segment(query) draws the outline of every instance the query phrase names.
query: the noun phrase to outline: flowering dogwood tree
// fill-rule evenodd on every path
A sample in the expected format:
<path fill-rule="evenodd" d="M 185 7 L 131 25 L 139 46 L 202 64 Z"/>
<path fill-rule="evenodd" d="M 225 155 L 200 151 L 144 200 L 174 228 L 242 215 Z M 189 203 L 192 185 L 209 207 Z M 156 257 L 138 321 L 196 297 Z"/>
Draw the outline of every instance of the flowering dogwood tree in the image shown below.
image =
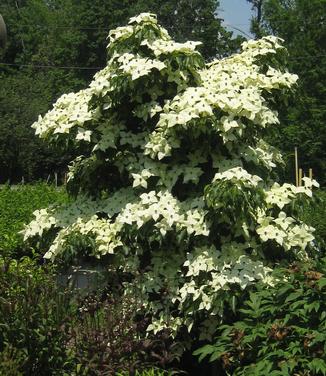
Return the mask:
<path fill-rule="evenodd" d="M 51 238 L 51 244 L 44 257 L 53 260 L 81 250 L 109 262 L 111 271 L 115 269 L 127 274 L 126 291 L 137 287 L 144 300 L 146 311 L 153 319 L 147 330 L 158 331 L 166 327 L 174 331 L 185 325 L 190 331 L 196 320 L 207 327 L 223 312 L 223 297 L 231 293 L 233 288 L 243 289 L 259 280 L 272 283 L 269 273 L 275 262 L 283 258 L 292 259 L 307 257 L 313 238 L 313 229 L 298 220 L 293 203 L 300 198 L 312 196 L 312 187 L 319 184 L 305 177 L 303 187 L 274 182 L 274 168 L 283 161 L 280 153 L 263 140 L 269 129 L 279 125 L 275 104 L 295 83 L 298 78 L 281 67 L 286 52 L 278 38 L 270 37 L 243 43 L 241 53 L 206 64 L 197 49 L 198 42 L 176 43 L 157 22 L 155 15 L 146 13 L 130 19 L 129 25 L 110 31 L 107 66 L 96 74 L 89 87 L 77 93 L 64 94 L 50 111 L 33 124 L 36 134 L 50 142 L 75 148 L 81 154 L 70 164 L 67 189 L 74 198 L 68 205 L 35 211 L 35 218 L 24 230 L 25 239 L 38 236 Z"/>

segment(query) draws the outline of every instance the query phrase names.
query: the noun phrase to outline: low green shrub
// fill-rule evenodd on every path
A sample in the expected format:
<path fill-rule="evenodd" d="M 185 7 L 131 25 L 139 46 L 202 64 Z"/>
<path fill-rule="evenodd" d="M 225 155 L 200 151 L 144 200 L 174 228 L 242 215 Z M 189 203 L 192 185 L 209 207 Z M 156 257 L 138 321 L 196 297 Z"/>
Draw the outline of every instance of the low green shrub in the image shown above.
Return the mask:
<path fill-rule="evenodd" d="M 257 284 L 256 291 L 252 291 L 240 310 L 238 320 L 232 324 L 219 326 L 213 342 L 198 349 L 194 353 L 201 360 L 208 357 L 211 362 L 220 360 L 228 375 L 240 376 L 263 375 L 273 376 L 280 375 L 326 375 L 326 260 L 322 259 L 313 266 L 303 265 L 293 265 L 287 269 L 281 268 L 275 270 L 274 275 L 277 281 L 274 287 L 267 288 L 265 284 Z"/>
<path fill-rule="evenodd" d="M 28 254 L 27 246 L 23 242 L 23 237 L 19 233 L 23 228 L 24 224 L 29 222 L 32 218 L 32 214 L 34 210 L 46 207 L 52 204 L 65 202 L 67 199 L 66 193 L 63 189 L 48 185 L 44 183 L 40 183 L 33 185 L 21 185 L 13 186 L 5 185 L 0 187 L 0 253 L 18 257 Z"/>
<path fill-rule="evenodd" d="M 6 345 L 0 355 L 0 375 L 3 376 L 23 376 L 23 373 L 19 371 L 20 367 L 21 369 L 24 362 L 25 356 L 24 352 L 13 347 L 9 345 Z"/>
<path fill-rule="evenodd" d="M 16 366 L 16 374 L 45 376 L 52 375 L 64 375 L 65 371 L 70 371 L 72 362 L 64 344 L 67 343 L 69 322 L 72 311 L 71 297 L 69 293 L 58 288 L 54 280 L 51 269 L 37 266 L 31 259 L 24 257 L 20 261 L 4 259 L 0 259 L 0 354 L 0 358 L 6 359 L 7 363 Z"/>

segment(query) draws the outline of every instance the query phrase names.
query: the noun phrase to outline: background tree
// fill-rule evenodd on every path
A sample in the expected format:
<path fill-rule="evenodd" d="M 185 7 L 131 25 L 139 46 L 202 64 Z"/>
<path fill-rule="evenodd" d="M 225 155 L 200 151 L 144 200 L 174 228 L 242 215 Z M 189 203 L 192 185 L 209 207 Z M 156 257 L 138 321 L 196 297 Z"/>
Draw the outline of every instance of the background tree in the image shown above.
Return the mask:
<path fill-rule="evenodd" d="M 169 32 L 174 39 L 181 42 L 188 40 L 202 41 L 203 45 L 199 49 L 205 58 L 209 59 L 217 57 L 227 56 L 235 52 L 239 49 L 241 43 L 244 39 L 239 36 L 232 40 L 232 32 L 227 31 L 222 25 L 222 19 L 218 17 L 217 10 L 220 1 L 210 0 L 168 0 L 163 3 L 158 0 L 151 1 L 145 0 L 138 0 L 132 8 L 131 15 L 137 14 L 140 12 L 149 11 L 156 13 L 160 22 Z"/>
<path fill-rule="evenodd" d="M 256 12 L 255 17 L 252 18 L 251 23 L 251 30 L 254 34 L 257 37 L 261 37 L 262 35 L 260 28 L 262 19 L 262 9 L 263 1 L 265 0 L 247 0 L 248 2 L 252 4 L 252 9 Z"/>
<path fill-rule="evenodd" d="M 321 184 L 326 185 L 326 131 L 325 127 L 326 113 L 326 100 L 325 96 L 326 90 L 326 52 L 325 45 L 326 35 L 325 8 L 326 4 L 325 0 L 313 0 L 309 1 L 301 0 L 272 0 L 254 1 L 250 0 L 256 10 L 260 10 L 260 16 L 253 19 L 252 30 L 257 36 L 272 33 L 284 39 L 284 44 L 288 49 L 290 57 L 288 61 L 289 69 L 299 75 L 298 88 L 295 96 L 290 99 L 286 111 L 280 111 L 280 118 L 283 125 L 279 133 L 274 136 L 274 140 L 288 157 L 288 170 L 287 177 L 293 176 L 293 150 L 295 146 L 299 147 L 300 164 L 306 172 L 311 167 Z"/>
<path fill-rule="evenodd" d="M 35 120 L 37 112 L 42 113 L 48 109 L 48 103 L 56 97 L 55 87 L 50 85 L 54 82 L 50 80 L 46 70 L 28 70 L 24 69 L 11 74 L 0 74 L 0 116 L 1 120 L 0 145 L 0 182 L 8 181 L 14 182 L 23 177 L 27 181 L 37 178 L 47 178 L 48 174 L 57 171 L 64 171 L 66 167 L 66 157 L 61 157 L 59 152 L 55 150 L 51 150 L 41 141 L 36 138 L 30 124 Z"/>
<path fill-rule="evenodd" d="M 8 65 L 0 65 L 1 69 L 0 78 L 0 97 L 1 129 L 0 144 L 1 182 L 8 180 L 13 181 L 21 180 L 22 176 L 27 180 L 45 178 L 48 174 L 62 169 L 65 164 L 58 152 L 49 151 L 46 145 L 36 139 L 29 125 L 38 117 L 37 112 L 42 113 L 48 109 L 50 103 L 63 92 L 79 88 L 85 81 L 78 71 L 66 69 L 51 68 L 51 66 L 73 66 L 77 57 L 79 45 L 83 40 L 78 30 L 67 28 L 71 21 L 69 14 L 73 14 L 71 2 L 60 2 L 66 6 L 53 8 L 53 3 L 34 0 L 28 1 L 12 1 L 2 5 L 1 10 L 5 16 L 10 37 L 2 59 Z"/>

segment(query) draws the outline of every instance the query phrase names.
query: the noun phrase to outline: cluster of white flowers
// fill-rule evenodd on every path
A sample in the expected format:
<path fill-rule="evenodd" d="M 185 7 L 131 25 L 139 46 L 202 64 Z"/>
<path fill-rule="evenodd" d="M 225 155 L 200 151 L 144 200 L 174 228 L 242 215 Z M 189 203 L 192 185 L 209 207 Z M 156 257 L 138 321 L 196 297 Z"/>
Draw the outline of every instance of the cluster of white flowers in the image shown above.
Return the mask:
<path fill-rule="evenodd" d="M 272 206 L 275 205 L 282 209 L 286 205 L 292 202 L 296 195 L 301 193 L 307 195 L 308 197 L 312 197 L 312 187 L 319 187 L 319 183 L 316 181 L 307 177 L 303 177 L 304 186 L 297 187 L 291 184 L 286 183 L 280 186 L 276 181 L 270 189 L 266 191 L 266 203 Z"/>
<path fill-rule="evenodd" d="M 261 210 L 258 214 L 257 220 L 258 226 L 256 231 L 260 238 L 264 242 L 270 240 L 274 241 L 286 250 L 297 249 L 305 250 L 307 246 L 314 238 L 313 234 L 314 228 L 303 223 L 286 214 L 284 210 L 288 204 L 292 203 L 298 194 L 303 194 L 311 198 L 313 187 L 319 187 L 319 184 L 314 180 L 306 177 L 303 178 L 304 186 L 299 187 L 286 183 L 281 186 L 277 183 L 274 183 L 270 189 L 265 191 L 266 197 L 265 201 L 267 205 L 267 209 Z M 278 215 L 275 219 L 270 213 L 270 209 L 275 211 L 276 207 L 279 210 Z"/>
<path fill-rule="evenodd" d="M 152 69 L 156 69 L 160 71 L 167 66 L 162 62 L 157 60 L 141 58 L 129 53 L 125 53 L 116 60 L 121 63 L 120 68 L 124 73 L 131 75 L 131 80 L 135 80 L 150 73 Z"/>
<path fill-rule="evenodd" d="M 313 231 L 314 233 L 314 228 L 294 219 L 294 218 L 287 216 L 285 212 L 281 211 L 276 219 L 265 215 L 258 218 L 258 222 L 259 226 L 257 227 L 256 231 L 262 241 L 265 242 L 269 240 L 274 241 L 286 250 L 289 250 L 293 248 L 300 249 L 304 251 L 309 243 L 314 240 Z"/>
<path fill-rule="evenodd" d="M 279 164 L 280 165 L 284 164 L 284 162 L 281 155 L 276 149 L 272 147 L 262 140 L 257 140 L 257 146 L 253 147 L 249 145 L 240 147 L 239 152 L 247 162 L 252 162 L 256 165 L 262 165 L 271 171 L 275 167 Z"/>
<path fill-rule="evenodd" d="M 245 253 L 246 245 L 234 242 L 230 242 L 222 247 L 222 251 L 218 251 L 214 246 L 197 248 L 191 253 L 187 254 L 187 260 L 183 265 L 188 269 L 186 277 L 190 277 L 190 281 L 184 284 L 179 291 L 181 304 L 190 298 L 195 301 L 200 302 L 198 309 L 210 311 L 215 300 L 213 295 L 218 296 L 221 290 L 228 290 L 232 284 L 237 284 L 243 289 L 249 284 L 258 280 L 268 280 L 268 276 L 272 270 L 264 265 L 261 261 L 254 261 Z M 200 284 L 195 280 L 203 274 L 210 274 L 209 278 L 205 278 L 207 284 Z M 215 310 L 214 314 L 219 313 Z"/>
<path fill-rule="evenodd" d="M 90 89 L 86 89 L 76 93 L 65 94 L 58 99 L 54 106 L 53 110 L 49 111 L 44 117 L 39 116 L 39 120 L 32 125 L 36 134 L 45 139 L 50 134 L 68 134 L 73 127 L 81 128 L 86 122 L 94 119 L 94 112 L 89 109 L 89 103 L 92 93 Z M 79 140 L 83 138 L 80 135 Z"/>
<path fill-rule="evenodd" d="M 203 43 L 199 42 L 188 41 L 184 43 L 177 43 L 171 40 L 155 40 L 154 42 L 150 42 L 147 40 L 145 40 L 140 44 L 145 45 L 151 49 L 154 53 L 157 58 L 161 55 L 176 53 L 189 54 L 200 54 L 196 50 L 197 46 Z"/>
<path fill-rule="evenodd" d="M 249 245 L 233 242 L 224 245 L 220 251 L 213 246 L 203 246 L 195 248 L 192 252 L 187 254 L 186 262 L 177 254 L 173 254 L 168 258 L 162 253 L 157 254 L 153 259 L 153 266 L 150 272 L 146 273 L 141 284 L 141 293 L 143 297 L 154 292 L 164 294 L 164 300 L 159 302 L 148 301 L 148 309 L 153 313 L 158 313 L 157 317 L 147 329 L 155 333 L 167 327 L 176 333 L 182 323 L 190 332 L 194 323 L 193 316 L 194 310 L 198 312 L 202 311 L 214 316 L 223 314 L 219 300 L 223 291 L 228 291 L 233 284 L 245 289 L 248 285 L 257 281 L 261 281 L 267 284 L 272 284 L 273 280 L 270 276 L 272 269 L 265 266 L 261 260 L 253 261 L 245 252 Z M 186 314 L 174 320 L 169 317 L 165 309 L 170 301 L 178 305 L 179 309 Z M 211 335 L 215 328 L 206 329 L 206 335 Z M 184 267 L 186 272 L 181 272 Z"/>
<path fill-rule="evenodd" d="M 67 251 L 76 237 L 90 240 L 93 255 L 97 257 L 110 254 L 120 262 L 119 268 L 140 278 L 139 283 L 126 284 L 126 289 L 133 289 L 138 286 L 148 309 L 153 315 L 153 321 L 148 330 L 160 331 L 164 326 L 176 330 L 183 324 L 191 329 L 198 311 L 212 316 L 221 313 L 220 295 L 235 285 L 243 288 L 259 280 L 270 284 L 268 256 L 256 250 L 270 240 L 287 252 L 303 252 L 313 239 L 313 229 L 287 213 L 290 204 L 300 193 L 311 198 L 312 190 L 318 183 L 305 177 L 303 187 L 264 181 L 257 173 L 264 170 L 267 176 L 282 159 L 278 152 L 261 139 L 260 132 L 270 125 L 278 125 L 277 113 L 271 109 L 269 100 L 275 91 L 292 88 L 298 77 L 276 68 L 266 62 L 283 50 L 281 39 L 266 36 L 260 40 L 244 42 L 241 53 L 205 65 L 195 42 L 175 43 L 164 28 L 158 26 L 155 14 L 145 13 L 131 19 L 129 25 L 110 31 L 109 38 L 107 67 L 98 72 L 86 90 L 65 95 L 58 99 L 53 108 L 33 125 L 38 135 L 50 141 L 68 137 L 75 142 L 89 142 L 89 154 L 75 159 L 69 168 L 69 185 L 84 174 L 83 163 L 100 165 L 103 171 L 120 174 L 117 179 L 106 179 L 107 190 L 99 191 L 96 200 L 79 194 L 75 201 L 60 207 L 39 210 L 34 213 L 35 219 L 24 229 L 24 237 L 45 236 L 50 229 L 58 233 L 44 257 L 54 259 Z M 213 209 L 206 206 L 204 198 L 204 188 L 225 181 L 249 192 L 259 192 L 256 199 L 261 198 L 261 207 L 252 209 L 247 222 L 236 215 L 239 208 L 234 208 L 234 222 L 223 211 L 223 201 Z M 151 251 L 146 270 L 140 270 L 142 247 L 145 242 Z M 168 315 L 171 307 L 180 314 Z"/>
<path fill-rule="evenodd" d="M 246 170 L 241 167 L 237 167 L 224 171 L 225 172 L 215 174 L 213 181 L 218 180 L 227 180 L 232 181 L 236 183 L 238 182 L 242 182 L 245 186 L 252 187 L 256 187 L 263 180 L 258 176 L 249 174 Z"/>
<path fill-rule="evenodd" d="M 51 211 L 46 209 L 41 209 L 33 212 L 34 218 L 34 220 L 29 223 L 22 232 L 24 236 L 24 240 L 26 240 L 31 237 L 38 236 L 42 236 L 43 232 L 48 230 L 53 226 L 54 226 L 56 222 L 56 218 L 53 216 Z"/>
<path fill-rule="evenodd" d="M 102 254 L 111 253 L 114 248 L 121 244 L 118 239 L 117 234 L 121 229 L 120 223 L 111 222 L 110 219 L 119 213 L 130 201 L 135 200 L 135 196 L 131 188 L 124 188 L 114 193 L 111 197 L 105 199 L 91 200 L 84 196 L 80 196 L 77 200 L 62 207 L 37 210 L 33 213 L 35 219 L 25 226 L 23 232 L 25 240 L 37 235 L 42 236 L 44 232 L 52 228 L 58 228 L 58 233 L 53 244 L 44 257 L 53 259 L 65 250 L 65 241 L 71 234 L 78 233 L 85 235 L 91 234 L 96 236 L 96 242 L 97 248 L 95 253 L 97 256 Z M 99 218 L 96 213 L 105 213 L 109 219 L 105 220 Z"/>
<path fill-rule="evenodd" d="M 108 66 L 96 73 L 93 80 L 90 84 L 91 93 L 94 95 L 100 97 L 98 96 L 104 97 L 108 92 L 112 90 L 112 86 L 110 83 L 113 73 L 114 75 L 112 68 Z M 110 102 L 106 103 L 106 107 L 110 106 Z"/>
<path fill-rule="evenodd" d="M 125 208 L 120 213 L 117 218 L 116 222 L 123 224 L 127 224 L 131 225 L 135 223 L 139 229 L 147 222 L 152 220 L 155 222 L 155 226 L 163 236 L 166 235 L 167 231 L 172 230 L 172 226 L 175 226 L 176 230 L 186 229 L 188 234 L 202 235 L 207 236 L 209 233 L 206 221 L 205 220 L 205 211 L 198 209 L 190 209 L 185 211 L 178 201 L 169 191 L 160 191 L 157 195 L 155 191 L 151 191 L 148 193 L 144 193 L 140 195 L 140 202 L 132 203 L 127 204 Z"/>
<path fill-rule="evenodd" d="M 173 147 L 180 146 L 171 144 L 174 134 L 171 128 L 178 127 L 187 128 L 193 121 L 212 117 L 216 109 L 228 114 L 220 118 L 218 122 L 212 122 L 213 127 L 226 143 L 238 141 L 243 135 L 245 127 L 243 119 L 247 119 L 253 122 L 256 126 L 265 127 L 269 125 L 278 123 L 277 113 L 269 109 L 263 94 L 264 90 L 269 91 L 286 87 L 290 87 L 297 81 L 297 76 L 281 72 L 270 67 L 265 74 L 261 73 L 259 63 L 255 64 L 256 57 L 253 46 L 249 49 L 240 54 L 212 63 L 207 67 L 199 72 L 201 77 L 201 86 L 189 87 L 165 105 L 156 127 L 157 131 L 150 136 L 150 143 L 147 144 L 148 154 L 157 155 L 159 159 L 169 155 Z M 259 55 L 274 53 L 277 49 L 282 48 L 279 44 L 277 38 L 268 37 L 261 43 L 264 47 L 260 49 L 260 41 L 256 42 L 256 47 L 259 51 Z M 164 148 L 159 146 L 164 144 Z M 161 134 L 160 138 L 157 132 Z"/>

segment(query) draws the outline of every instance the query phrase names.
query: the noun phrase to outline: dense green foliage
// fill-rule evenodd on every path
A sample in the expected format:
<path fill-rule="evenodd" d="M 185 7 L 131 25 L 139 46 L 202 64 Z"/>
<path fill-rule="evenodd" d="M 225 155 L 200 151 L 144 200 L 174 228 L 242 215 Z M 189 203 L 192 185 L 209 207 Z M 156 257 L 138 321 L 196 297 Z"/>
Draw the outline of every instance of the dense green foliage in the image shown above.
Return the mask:
<path fill-rule="evenodd" d="M 319 190 L 316 194 L 315 199 L 309 203 L 306 203 L 303 207 L 301 216 L 302 220 L 312 226 L 316 229 L 315 235 L 316 239 L 320 244 L 320 248 L 325 252 L 326 242 L 326 194 L 325 190 Z"/>
<path fill-rule="evenodd" d="M 6 185 L 0 187 L 0 255 L 4 254 L 8 256 L 19 257 L 31 252 L 27 245 L 23 243 L 23 236 L 19 233 L 23 228 L 25 223 L 29 221 L 32 217 L 32 213 L 36 210 L 49 205 L 62 203 L 67 201 L 67 195 L 63 189 L 58 189 L 52 186 L 42 183 L 43 184 L 10 186 Z"/>
<path fill-rule="evenodd" d="M 18 262 L 0 258 L 1 271 L 0 276 L 0 293 L 1 297 L 0 308 L 0 323 L 1 321 L 0 348 L 1 356 L 10 359 L 19 363 L 18 371 L 25 375 L 63 375 L 70 367 L 64 344 L 66 337 L 64 323 L 71 314 L 71 310 L 64 294 L 58 290 L 52 279 L 50 271 L 46 271 L 26 258 Z"/>
<path fill-rule="evenodd" d="M 118 376 L 132 376 L 130 375 L 139 376 L 172 376 L 177 374 L 176 372 L 172 371 L 161 370 L 156 368 L 152 368 L 147 370 L 141 371 L 136 370 L 136 372 L 132 374 L 128 372 L 127 373 L 123 372 L 119 372 L 115 375 Z"/>
<path fill-rule="evenodd" d="M 228 374 L 236 376 L 245 375 L 275 376 L 280 375 L 326 375 L 326 260 L 324 259 L 314 265 L 292 265 L 288 268 L 279 268 L 274 272 L 274 276 L 279 281 L 272 287 L 266 289 L 266 285 L 258 284 L 241 306 L 238 319 L 233 323 L 218 327 L 215 339 L 210 344 L 198 349 L 195 353 L 201 359 L 209 357 L 210 361 L 220 360 Z"/>
<path fill-rule="evenodd" d="M 91 79 L 94 73 L 106 64 L 106 38 L 109 30 L 126 22 L 128 18 L 141 11 L 155 11 L 162 22 L 178 40 L 183 41 L 191 37 L 203 41 L 202 53 L 207 57 L 221 56 L 229 54 L 238 48 L 240 39 L 232 39 L 232 35 L 221 26 L 221 20 L 216 17 L 215 12 L 219 1 L 209 0 L 192 2 L 171 0 L 165 1 L 163 7 L 159 1 L 138 0 L 131 2 L 127 0 L 120 1 L 82 0 L 55 0 L 48 2 L 41 0 L 19 0 L 0 3 L 0 12 L 5 18 L 9 36 L 6 50 L 0 50 L 0 61 L 14 66 L 0 65 L 0 115 L 1 119 L 0 150 L 0 183 L 9 180 L 13 182 L 21 181 L 22 176 L 28 181 L 44 178 L 56 172 L 63 174 L 70 156 L 57 150 L 50 151 L 47 146 L 34 136 L 30 126 L 37 118 L 38 114 L 46 112 L 53 101 L 63 93 L 77 90 Z"/>
<path fill-rule="evenodd" d="M 65 170 L 67 162 L 67 156 L 60 156 L 57 151 L 51 150 L 39 140 L 36 139 L 29 125 L 36 119 L 37 113 L 41 113 L 47 110 L 49 102 L 55 98 L 59 89 L 57 89 L 53 79 L 50 79 L 48 72 L 40 71 L 30 71 L 21 69 L 5 73 L 0 71 L 0 116 L 2 120 L 0 128 L 0 182 L 4 183 L 8 181 L 13 182 L 20 182 L 23 178 L 27 181 L 43 178 L 46 179 L 50 173 L 53 182 L 53 173 Z M 63 88 L 67 89 L 72 81 L 69 77 L 67 83 Z M 62 77 L 62 74 L 58 74 L 59 81 Z M 59 177 L 61 182 L 63 177 L 62 173 Z"/>
<path fill-rule="evenodd" d="M 253 31 L 259 36 L 271 33 L 284 39 L 284 43 L 290 54 L 288 64 L 290 71 L 299 75 L 298 87 L 295 97 L 291 98 L 288 106 L 280 111 L 280 117 L 283 127 L 273 136 L 273 144 L 277 144 L 287 157 L 287 178 L 293 178 L 294 165 L 293 152 L 296 145 L 299 149 L 300 168 L 301 166 L 307 174 L 309 168 L 313 169 L 314 174 L 323 186 L 326 182 L 326 155 L 325 151 L 326 139 L 325 121 L 326 107 L 326 49 L 325 45 L 326 35 L 325 12 L 326 0 L 295 0 L 291 1 L 285 0 L 250 0 L 256 10 L 256 16 L 253 21 Z"/>

